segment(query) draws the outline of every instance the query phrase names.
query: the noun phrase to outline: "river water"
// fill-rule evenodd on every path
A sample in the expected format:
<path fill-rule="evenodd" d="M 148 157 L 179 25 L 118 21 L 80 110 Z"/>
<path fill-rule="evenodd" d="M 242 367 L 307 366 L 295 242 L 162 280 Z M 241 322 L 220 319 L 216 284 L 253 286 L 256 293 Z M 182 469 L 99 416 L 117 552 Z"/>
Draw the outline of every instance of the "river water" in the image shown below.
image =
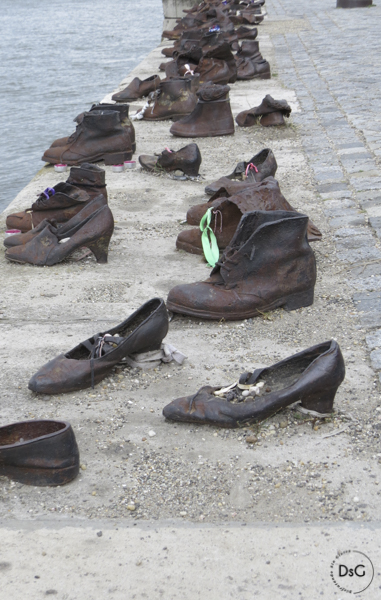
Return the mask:
<path fill-rule="evenodd" d="M 109 92 L 160 42 L 163 19 L 162 0 L 66 0 L 59 2 L 44 0 L 1 0 L 0 33 L 0 213 L 43 165 L 40 157 L 55 139 L 71 134 L 75 128 L 73 118 L 99 101 Z"/>

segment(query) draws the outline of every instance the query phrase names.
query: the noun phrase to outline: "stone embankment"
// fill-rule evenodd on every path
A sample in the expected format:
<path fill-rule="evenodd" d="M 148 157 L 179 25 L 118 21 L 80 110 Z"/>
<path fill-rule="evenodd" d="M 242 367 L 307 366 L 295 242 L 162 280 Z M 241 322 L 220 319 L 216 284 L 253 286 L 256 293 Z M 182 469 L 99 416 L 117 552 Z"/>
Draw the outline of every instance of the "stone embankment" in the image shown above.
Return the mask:
<path fill-rule="evenodd" d="M 338 549 L 358 548 L 376 561 L 381 497 L 380 449 L 381 411 L 376 355 L 368 352 L 380 345 L 379 326 L 379 244 L 376 223 L 380 189 L 377 136 L 365 129 L 359 97 L 352 100 L 346 83 L 338 91 L 337 80 L 345 76 L 344 63 L 327 55 L 328 36 L 333 49 L 353 39 L 353 29 L 362 28 L 359 11 L 346 11 L 346 28 L 340 25 L 340 15 L 324 0 L 315 12 L 308 1 L 268 0 L 269 17 L 259 28 L 260 51 L 272 66 L 273 78 L 269 81 L 237 82 L 231 89 L 232 114 L 259 104 L 266 93 L 287 100 L 294 110 L 286 128 L 237 128 L 234 136 L 196 140 L 202 153 L 201 182 L 179 181 L 138 170 L 115 174 L 106 166 L 109 201 L 116 223 L 107 265 L 98 265 L 92 257 L 44 268 L 0 262 L 1 300 L 0 304 L 1 356 L 1 424 L 32 418 L 65 418 L 72 423 L 81 452 L 81 473 L 73 483 L 61 488 L 32 488 L 0 478 L 1 553 L 0 570 L 5 597 L 14 599 L 27 589 L 31 599 L 54 593 L 59 598 L 124 598 L 128 597 L 209 598 L 266 598 L 277 592 L 284 598 L 314 598 L 321 593 L 338 598 L 328 571 Z M 309 215 L 323 233 L 323 241 L 313 243 L 319 273 L 313 306 L 287 313 L 281 310 L 242 322 L 209 322 L 175 316 L 166 339 L 189 357 L 182 366 L 169 364 L 148 372 L 125 368 L 114 373 L 94 389 L 58 396 L 38 396 L 27 390 L 28 379 L 46 361 L 93 334 L 121 321 L 150 297 L 165 297 L 173 285 L 205 279 L 210 271 L 201 258 L 175 250 L 175 240 L 189 207 L 205 200 L 204 185 L 231 171 L 238 161 L 249 158 L 263 147 L 271 147 L 279 164 L 277 175 L 283 194 L 295 208 Z M 176 397 L 194 392 L 203 385 L 230 384 L 241 372 L 271 364 L 309 346 L 334 337 L 340 343 L 348 374 L 336 397 L 334 417 L 323 421 L 299 416 L 290 408 L 258 426 L 232 430 L 166 423 L 161 414 L 163 406 Z M 170 122 L 136 122 L 137 155 L 182 148 L 182 141 L 169 135 Z M 1 216 L 29 207 L 38 192 L 66 178 L 44 166 Z M 164 44 L 152 52 L 120 85 L 121 89 L 136 75 L 142 79 L 156 73 Z M 371 21 L 363 21 L 363 30 L 374 36 Z M 367 597 L 376 599 L 379 578 Z M 130 105 L 132 115 L 143 102 Z"/>

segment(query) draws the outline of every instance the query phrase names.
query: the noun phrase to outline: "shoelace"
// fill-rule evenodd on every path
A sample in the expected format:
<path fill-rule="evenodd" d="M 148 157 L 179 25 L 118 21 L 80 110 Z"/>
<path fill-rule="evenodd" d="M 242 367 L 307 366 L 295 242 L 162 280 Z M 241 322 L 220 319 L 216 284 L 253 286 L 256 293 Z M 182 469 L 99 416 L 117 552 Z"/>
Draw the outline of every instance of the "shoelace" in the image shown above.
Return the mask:
<path fill-rule="evenodd" d="M 113 345 L 109 350 L 113 349 L 124 339 L 119 337 L 115 337 L 110 334 L 104 334 L 103 336 L 101 335 L 95 336 L 93 345 L 88 340 L 82 344 L 90 351 L 90 359 L 91 381 L 91 386 L 93 390 L 95 383 L 94 360 L 107 353 L 105 346 Z"/>
<path fill-rule="evenodd" d="M 245 172 L 245 176 L 248 177 L 248 174 L 250 170 L 254 170 L 255 173 L 258 173 L 258 169 L 257 168 L 253 163 L 249 163 L 246 168 Z"/>
<path fill-rule="evenodd" d="M 208 264 L 212 267 L 214 267 L 218 260 L 219 256 L 219 250 L 217 242 L 215 235 L 210 226 L 212 211 L 210 207 L 202 218 L 200 222 L 200 229 L 202 233 L 201 238 L 202 245 L 205 258 Z"/>

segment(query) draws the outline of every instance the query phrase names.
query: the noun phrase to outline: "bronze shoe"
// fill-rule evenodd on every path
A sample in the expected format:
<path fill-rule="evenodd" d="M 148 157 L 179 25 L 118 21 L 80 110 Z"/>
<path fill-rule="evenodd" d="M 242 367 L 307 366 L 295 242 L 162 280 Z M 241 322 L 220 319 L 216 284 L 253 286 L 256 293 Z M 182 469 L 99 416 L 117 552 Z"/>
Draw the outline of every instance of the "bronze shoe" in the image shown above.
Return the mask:
<path fill-rule="evenodd" d="M 21 212 L 8 215 L 6 219 L 6 226 L 10 229 L 18 229 L 23 233 L 36 227 L 45 219 L 54 219 L 58 222 L 66 222 L 81 210 L 91 199 L 90 195 L 85 189 L 81 189 L 65 182 L 60 182 L 52 188 L 48 188 L 38 196 L 37 200 L 32 204 L 31 208 Z"/>
<path fill-rule="evenodd" d="M 332 340 L 311 347 L 269 367 L 256 369 L 253 373 L 244 373 L 236 386 L 229 386 L 224 389 L 208 386 L 203 387 L 194 395 L 176 399 L 163 409 L 163 414 L 166 419 L 176 421 L 215 425 L 232 428 L 260 422 L 291 405 L 299 402 L 301 411 L 319 418 L 323 418 L 331 415 L 336 393 L 345 376 L 345 367 L 342 354 L 336 341 Z M 242 395 L 243 390 L 248 391 L 248 395 Z"/>
<path fill-rule="evenodd" d="M 5 258 L 12 262 L 32 264 L 38 266 L 52 266 L 62 261 L 76 250 L 84 246 L 92 251 L 98 263 L 107 263 L 109 243 L 113 232 L 114 226 L 113 214 L 106 204 L 88 216 L 75 227 L 62 233 L 54 227 L 48 225 L 37 235 L 24 245 L 20 245 L 9 248 L 5 253 Z"/>
<path fill-rule="evenodd" d="M 71 481 L 79 474 L 79 452 L 74 433 L 69 422 L 48 420 L 32 420 L 30 421 L 20 422 L 0 427 L 0 475 L 5 476 L 12 480 L 28 485 L 39 486 L 54 486 L 66 484 Z"/>
<path fill-rule="evenodd" d="M 33 392 L 48 394 L 58 394 L 93 387 L 108 375 L 113 367 L 128 355 L 156 350 L 160 348 L 163 339 L 166 335 L 168 330 L 168 316 L 164 301 L 159 298 L 154 298 L 143 305 L 129 317 L 119 325 L 104 332 L 99 333 L 86 340 L 65 354 L 61 354 L 43 366 L 30 380 L 28 386 Z"/>
<path fill-rule="evenodd" d="M 302 214 L 283 211 L 253 211 L 243 215 L 232 240 L 206 281 L 177 286 L 170 290 L 167 302 L 167 308 L 173 312 L 200 318 L 210 319 L 241 320 L 257 316 L 280 307 L 291 310 L 311 305 L 313 301 L 316 276 L 315 256 L 307 240 L 308 217 Z"/>
<path fill-rule="evenodd" d="M 181 137 L 209 137 L 234 134 L 234 122 L 232 114 L 228 95 L 230 88 L 228 85 L 222 85 L 206 84 L 197 91 L 198 102 L 192 113 L 188 116 L 174 123 L 169 131 L 174 135 Z"/>
<path fill-rule="evenodd" d="M 201 162 L 201 153 L 196 143 L 191 143 L 177 151 L 166 149 L 158 156 L 144 155 L 139 156 L 139 162 L 144 169 L 151 172 L 157 171 L 158 172 L 162 171 L 171 172 L 179 170 L 191 177 L 197 177 L 199 174 L 199 169 Z"/>
<path fill-rule="evenodd" d="M 221 178 L 212 183 L 208 184 L 205 188 L 205 193 L 211 195 L 217 192 L 222 187 L 227 179 L 244 181 L 253 183 L 262 181 L 268 177 L 274 177 L 277 170 L 277 163 L 274 155 L 271 149 L 265 148 L 259 152 L 247 161 L 243 161 L 239 162 L 231 174 Z"/>

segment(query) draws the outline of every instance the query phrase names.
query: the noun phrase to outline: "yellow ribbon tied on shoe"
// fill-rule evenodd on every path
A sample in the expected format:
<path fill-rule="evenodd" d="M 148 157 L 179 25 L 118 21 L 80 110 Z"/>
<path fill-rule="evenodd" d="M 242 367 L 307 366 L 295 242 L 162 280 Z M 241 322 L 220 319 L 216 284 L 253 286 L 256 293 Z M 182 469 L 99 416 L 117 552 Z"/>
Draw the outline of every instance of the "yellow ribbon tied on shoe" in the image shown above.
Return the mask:
<path fill-rule="evenodd" d="M 210 226 L 212 211 L 210 207 L 202 218 L 200 224 L 200 229 L 202 233 L 201 238 L 204 255 L 207 262 L 211 267 L 214 267 L 219 258 L 219 250 L 215 234 L 214 233 Z"/>

